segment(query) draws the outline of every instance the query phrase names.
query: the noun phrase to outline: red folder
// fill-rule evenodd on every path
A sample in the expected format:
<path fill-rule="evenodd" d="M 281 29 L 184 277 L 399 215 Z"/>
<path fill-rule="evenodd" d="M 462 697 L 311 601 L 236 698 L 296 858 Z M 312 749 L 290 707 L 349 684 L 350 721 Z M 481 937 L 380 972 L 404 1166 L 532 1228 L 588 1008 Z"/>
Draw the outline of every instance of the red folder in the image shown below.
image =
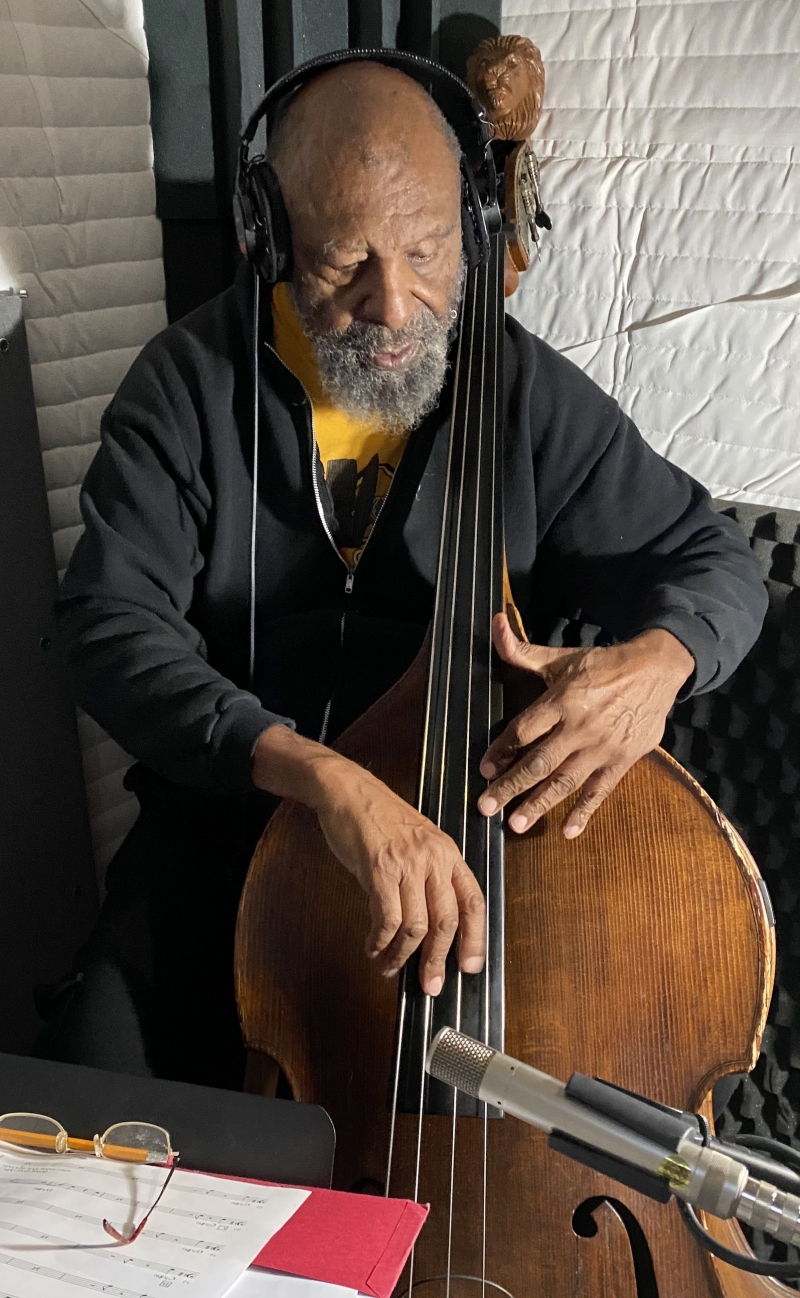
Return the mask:
<path fill-rule="evenodd" d="M 389 1298 L 428 1214 L 429 1206 L 404 1200 L 312 1188 L 309 1196 L 292 1217 L 270 1240 L 254 1260 L 253 1265 L 355 1289 L 373 1298 Z"/>

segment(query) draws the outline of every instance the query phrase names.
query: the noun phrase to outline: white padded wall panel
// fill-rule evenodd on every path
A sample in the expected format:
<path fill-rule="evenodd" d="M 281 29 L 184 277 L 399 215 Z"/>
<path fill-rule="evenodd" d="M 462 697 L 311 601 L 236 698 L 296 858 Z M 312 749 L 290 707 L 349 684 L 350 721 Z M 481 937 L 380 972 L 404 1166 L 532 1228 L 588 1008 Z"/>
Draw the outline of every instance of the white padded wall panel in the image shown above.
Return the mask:
<path fill-rule="evenodd" d="M 0 0 L 0 289 L 8 285 L 27 289 L 26 322 L 57 565 L 63 572 L 81 529 L 78 499 L 81 481 L 98 445 L 100 415 L 142 345 L 166 324 L 160 226 L 156 218 L 145 38 L 141 0 Z M 136 802 L 121 786 L 130 759 L 86 716 L 79 717 L 79 728 L 97 864 L 101 873 L 135 817 Z"/>
<path fill-rule="evenodd" d="M 700 478 L 716 496 L 800 509 L 800 370 L 798 364 L 800 292 L 800 166 L 800 7 L 792 0 L 684 0 L 680 3 L 622 4 L 609 0 L 504 0 L 503 30 L 530 36 L 542 51 L 547 75 L 545 108 L 534 142 L 543 162 L 543 194 L 555 228 L 543 237 L 541 257 L 509 305 L 523 323 L 575 360 L 618 398 L 656 448 Z"/>

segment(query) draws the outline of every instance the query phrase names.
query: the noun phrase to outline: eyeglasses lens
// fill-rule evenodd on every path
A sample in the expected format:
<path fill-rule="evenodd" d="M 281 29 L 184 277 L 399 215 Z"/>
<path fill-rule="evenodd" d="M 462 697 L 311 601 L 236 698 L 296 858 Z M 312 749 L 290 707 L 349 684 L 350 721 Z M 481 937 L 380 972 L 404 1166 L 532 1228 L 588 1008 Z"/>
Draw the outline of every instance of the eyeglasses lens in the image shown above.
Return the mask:
<path fill-rule="evenodd" d="M 54 1153 L 64 1153 L 67 1148 L 67 1134 L 63 1127 L 55 1120 L 45 1116 L 21 1112 L 8 1114 L 0 1118 L 0 1141 L 3 1145 L 12 1146 L 25 1152 Z"/>
<path fill-rule="evenodd" d="M 99 1143 L 103 1156 L 110 1159 L 151 1164 L 167 1164 L 170 1160 L 172 1152 L 168 1133 L 163 1128 L 147 1123 L 127 1122 L 114 1125 L 107 1130 Z"/>

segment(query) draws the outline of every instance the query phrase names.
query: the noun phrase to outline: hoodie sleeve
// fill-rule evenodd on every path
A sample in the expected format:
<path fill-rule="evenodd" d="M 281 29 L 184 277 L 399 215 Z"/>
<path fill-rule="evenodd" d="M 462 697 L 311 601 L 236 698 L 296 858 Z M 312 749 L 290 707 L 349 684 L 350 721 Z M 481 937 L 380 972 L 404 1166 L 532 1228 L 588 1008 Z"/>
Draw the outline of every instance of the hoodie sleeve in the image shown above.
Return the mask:
<path fill-rule="evenodd" d="M 203 568 L 201 539 L 213 506 L 202 473 L 202 440 L 196 407 L 191 398 L 191 376 L 162 341 L 157 340 L 140 355 L 102 419 L 100 448 L 86 475 L 80 498 L 85 529 L 74 551 L 57 603 L 57 621 L 79 704 L 133 756 L 176 783 L 235 793 L 250 790 L 252 755 L 258 737 L 269 725 L 295 723 L 265 710 L 258 699 L 209 666 L 202 637 L 187 618 L 195 581 Z"/>
<path fill-rule="evenodd" d="M 621 408 L 572 363 L 537 341 L 537 372 L 530 392 L 537 411 L 531 416 L 539 528 L 537 566 L 544 584 L 562 605 L 579 609 L 583 619 L 601 626 L 620 641 L 654 627 L 671 632 L 695 658 L 695 669 L 680 697 L 715 688 L 731 674 L 757 639 L 767 609 L 767 594 L 758 562 L 737 523 L 712 509 L 708 492 L 685 472 L 653 451 Z"/>

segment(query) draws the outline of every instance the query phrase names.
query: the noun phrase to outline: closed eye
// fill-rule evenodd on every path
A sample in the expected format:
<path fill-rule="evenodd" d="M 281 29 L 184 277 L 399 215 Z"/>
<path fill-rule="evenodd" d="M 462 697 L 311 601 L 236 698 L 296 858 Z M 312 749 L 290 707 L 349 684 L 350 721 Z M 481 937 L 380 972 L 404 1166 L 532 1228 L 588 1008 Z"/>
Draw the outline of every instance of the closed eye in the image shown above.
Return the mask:
<path fill-rule="evenodd" d="M 354 261 L 340 265 L 335 265 L 331 263 L 324 263 L 323 271 L 335 277 L 350 277 L 355 274 L 364 263 L 365 259 L 359 259 Z"/>

